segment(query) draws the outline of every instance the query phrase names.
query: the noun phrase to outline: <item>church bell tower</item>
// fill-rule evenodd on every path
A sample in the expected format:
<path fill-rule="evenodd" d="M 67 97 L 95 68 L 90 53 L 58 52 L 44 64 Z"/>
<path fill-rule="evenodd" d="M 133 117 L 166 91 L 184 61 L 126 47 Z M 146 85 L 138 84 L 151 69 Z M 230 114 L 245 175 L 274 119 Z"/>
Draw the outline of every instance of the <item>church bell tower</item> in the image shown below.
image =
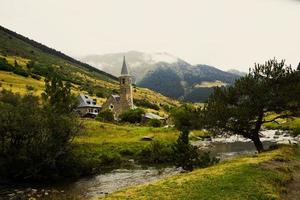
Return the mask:
<path fill-rule="evenodd" d="M 121 72 L 121 76 L 119 77 L 120 91 L 120 100 L 121 108 L 122 112 L 127 111 L 131 109 L 133 109 L 133 104 L 132 85 L 132 78 L 129 73 L 126 63 L 125 58 L 125 56 L 124 55 L 122 68 Z"/>

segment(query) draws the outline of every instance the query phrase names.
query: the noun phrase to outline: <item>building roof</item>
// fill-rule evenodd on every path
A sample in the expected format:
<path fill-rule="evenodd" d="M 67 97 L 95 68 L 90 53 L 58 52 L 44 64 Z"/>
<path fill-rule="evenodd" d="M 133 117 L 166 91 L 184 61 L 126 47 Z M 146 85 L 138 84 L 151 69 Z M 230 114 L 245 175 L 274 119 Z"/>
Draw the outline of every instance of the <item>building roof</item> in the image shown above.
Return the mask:
<path fill-rule="evenodd" d="M 115 94 L 110 95 L 114 98 L 113 99 L 117 101 L 117 103 L 120 99 L 120 96 Z"/>
<path fill-rule="evenodd" d="M 125 57 L 124 55 L 123 62 L 123 63 L 121 71 L 121 76 L 128 76 L 129 74 L 129 72 L 126 64 Z"/>
<path fill-rule="evenodd" d="M 161 120 L 165 119 L 163 118 L 158 115 L 148 112 L 149 113 L 145 113 L 144 116 L 146 118 L 151 119 L 156 119 Z"/>
<path fill-rule="evenodd" d="M 101 108 L 101 106 L 96 103 L 96 101 L 89 96 L 81 93 L 78 98 L 79 99 L 79 103 L 78 108 L 87 107 L 97 108 Z"/>

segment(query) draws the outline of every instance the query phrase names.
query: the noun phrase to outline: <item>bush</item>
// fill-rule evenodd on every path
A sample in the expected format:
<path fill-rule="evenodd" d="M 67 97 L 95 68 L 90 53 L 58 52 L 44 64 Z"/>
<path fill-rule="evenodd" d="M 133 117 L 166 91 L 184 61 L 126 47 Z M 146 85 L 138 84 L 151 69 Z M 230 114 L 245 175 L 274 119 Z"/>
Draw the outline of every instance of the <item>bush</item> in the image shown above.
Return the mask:
<path fill-rule="evenodd" d="M 146 113 L 141 109 L 137 108 L 138 109 L 133 109 L 123 113 L 119 116 L 122 122 L 136 123 L 140 123 L 142 120 L 142 115 Z"/>
<path fill-rule="evenodd" d="M 34 87 L 29 85 L 26 85 L 26 89 L 29 91 L 33 91 L 34 89 Z"/>
<path fill-rule="evenodd" d="M 18 66 L 17 68 L 16 66 L 13 72 L 18 75 L 20 75 L 24 77 L 28 77 L 29 75 L 29 73 L 20 67 Z"/>
<path fill-rule="evenodd" d="M 121 163 L 121 155 L 119 153 L 113 152 L 108 152 L 101 154 L 99 157 L 101 161 L 101 163 L 103 166 L 108 165 L 116 165 Z"/>
<path fill-rule="evenodd" d="M 162 124 L 161 120 L 155 119 L 150 119 L 148 123 L 149 126 L 156 127 L 161 127 L 162 125 Z"/>
<path fill-rule="evenodd" d="M 219 160 L 214 157 L 211 157 L 209 152 L 201 152 L 197 147 L 193 146 L 189 143 L 189 139 L 188 137 L 189 133 L 189 129 L 183 129 L 181 132 L 179 137 L 176 143 L 173 147 L 174 154 L 174 162 L 177 167 L 181 167 L 185 170 L 192 170 L 196 167 L 206 167 L 214 164 L 218 162 Z"/>
<path fill-rule="evenodd" d="M 159 110 L 159 106 L 156 104 L 154 104 L 144 99 L 134 99 L 134 102 L 136 106 L 140 106 L 146 108 L 154 109 L 155 110 Z"/>
<path fill-rule="evenodd" d="M 35 63 L 35 61 L 31 60 L 27 63 L 27 65 L 26 66 L 30 69 L 34 67 Z"/>
<path fill-rule="evenodd" d="M 9 71 L 13 71 L 14 69 L 14 67 L 12 65 L 8 64 L 7 60 L 4 58 L 0 58 L 0 70 Z"/>
<path fill-rule="evenodd" d="M 147 163 L 168 163 L 172 162 L 173 158 L 173 152 L 171 143 L 164 142 L 157 140 L 153 140 L 155 141 L 152 141 L 150 145 L 149 145 L 144 149 L 139 152 L 138 156 L 139 156 L 141 161 Z"/>
<path fill-rule="evenodd" d="M 96 119 L 103 122 L 110 122 L 114 121 L 114 114 L 109 110 L 103 110 L 105 111 L 101 111 L 97 116 Z"/>
<path fill-rule="evenodd" d="M 39 80 L 41 80 L 41 77 L 40 76 L 35 74 L 31 74 L 30 76 L 34 79 Z"/>

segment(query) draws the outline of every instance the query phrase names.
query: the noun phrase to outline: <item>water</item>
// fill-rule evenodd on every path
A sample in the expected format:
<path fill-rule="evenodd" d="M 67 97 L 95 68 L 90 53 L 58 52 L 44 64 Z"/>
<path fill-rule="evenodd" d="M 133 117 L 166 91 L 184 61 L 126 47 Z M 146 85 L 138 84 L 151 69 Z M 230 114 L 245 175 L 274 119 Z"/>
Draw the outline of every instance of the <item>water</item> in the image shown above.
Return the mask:
<path fill-rule="evenodd" d="M 10 199 L 13 194 L 17 194 L 23 198 L 34 197 L 38 199 L 53 200 L 65 199 L 68 200 L 91 199 L 95 198 L 102 197 L 108 194 L 126 187 L 145 183 L 150 182 L 169 176 L 179 173 L 179 170 L 174 167 L 161 168 L 149 167 L 145 169 L 140 167 L 133 169 L 118 169 L 107 173 L 85 178 L 75 181 L 65 182 L 57 184 L 45 185 L 24 184 L 2 183 L 2 186 L 0 186 L 0 199 Z"/>
<path fill-rule="evenodd" d="M 142 168 L 141 166 L 137 166 L 133 169 L 117 169 L 110 172 L 89 177 L 86 177 L 76 181 L 63 182 L 56 184 L 52 183 L 48 185 L 46 184 L 42 185 L 6 183 L 0 183 L 0 199 L 14 199 L 13 195 L 19 194 L 18 195 L 27 199 L 32 196 L 38 199 L 53 200 L 57 200 L 64 199 L 68 200 L 87 199 L 94 199 L 100 197 L 127 187 L 150 182 L 180 173 L 180 170 L 174 167 L 158 168 L 152 167 Z M 199 141 L 193 142 L 193 144 L 203 149 L 211 151 L 212 154 L 223 160 L 229 159 L 237 155 L 254 154 L 256 151 L 254 144 L 249 140 L 236 136 L 231 136 L 226 138 L 212 138 L 212 141 Z M 275 131 L 264 131 L 262 134 L 262 139 L 264 146 L 266 149 L 271 145 L 280 142 L 293 141 L 294 138 L 292 138 L 285 133 L 279 133 Z"/>

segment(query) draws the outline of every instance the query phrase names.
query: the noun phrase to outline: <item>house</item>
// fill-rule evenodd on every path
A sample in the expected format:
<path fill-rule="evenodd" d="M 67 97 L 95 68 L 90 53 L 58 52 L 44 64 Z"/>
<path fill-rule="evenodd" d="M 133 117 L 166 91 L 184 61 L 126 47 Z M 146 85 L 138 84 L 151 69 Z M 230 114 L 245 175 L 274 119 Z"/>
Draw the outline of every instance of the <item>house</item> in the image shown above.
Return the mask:
<path fill-rule="evenodd" d="M 118 120 L 119 115 L 127 111 L 135 108 L 134 104 L 133 104 L 132 83 L 132 77 L 129 73 L 129 72 L 128 68 L 126 64 L 125 58 L 124 56 L 121 72 L 121 74 L 119 78 L 120 91 L 120 95 L 114 94 L 112 94 L 102 106 L 102 110 L 109 110 L 114 113 L 114 118 Z"/>
<path fill-rule="evenodd" d="M 164 123 L 166 123 L 166 119 L 162 117 L 160 117 L 160 116 L 153 113 L 148 112 L 146 113 L 142 116 L 142 121 L 143 123 L 147 123 L 149 121 L 153 119 L 156 119 L 162 121 Z"/>
<path fill-rule="evenodd" d="M 96 117 L 98 114 L 101 108 L 101 106 L 97 104 L 97 100 L 96 99 L 92 99 L 90 96 L 83 94 L 81 94 L 78 96 L 79 104 L 76 111 L 81 115 L 79 116 L 86 117 Z"/>

